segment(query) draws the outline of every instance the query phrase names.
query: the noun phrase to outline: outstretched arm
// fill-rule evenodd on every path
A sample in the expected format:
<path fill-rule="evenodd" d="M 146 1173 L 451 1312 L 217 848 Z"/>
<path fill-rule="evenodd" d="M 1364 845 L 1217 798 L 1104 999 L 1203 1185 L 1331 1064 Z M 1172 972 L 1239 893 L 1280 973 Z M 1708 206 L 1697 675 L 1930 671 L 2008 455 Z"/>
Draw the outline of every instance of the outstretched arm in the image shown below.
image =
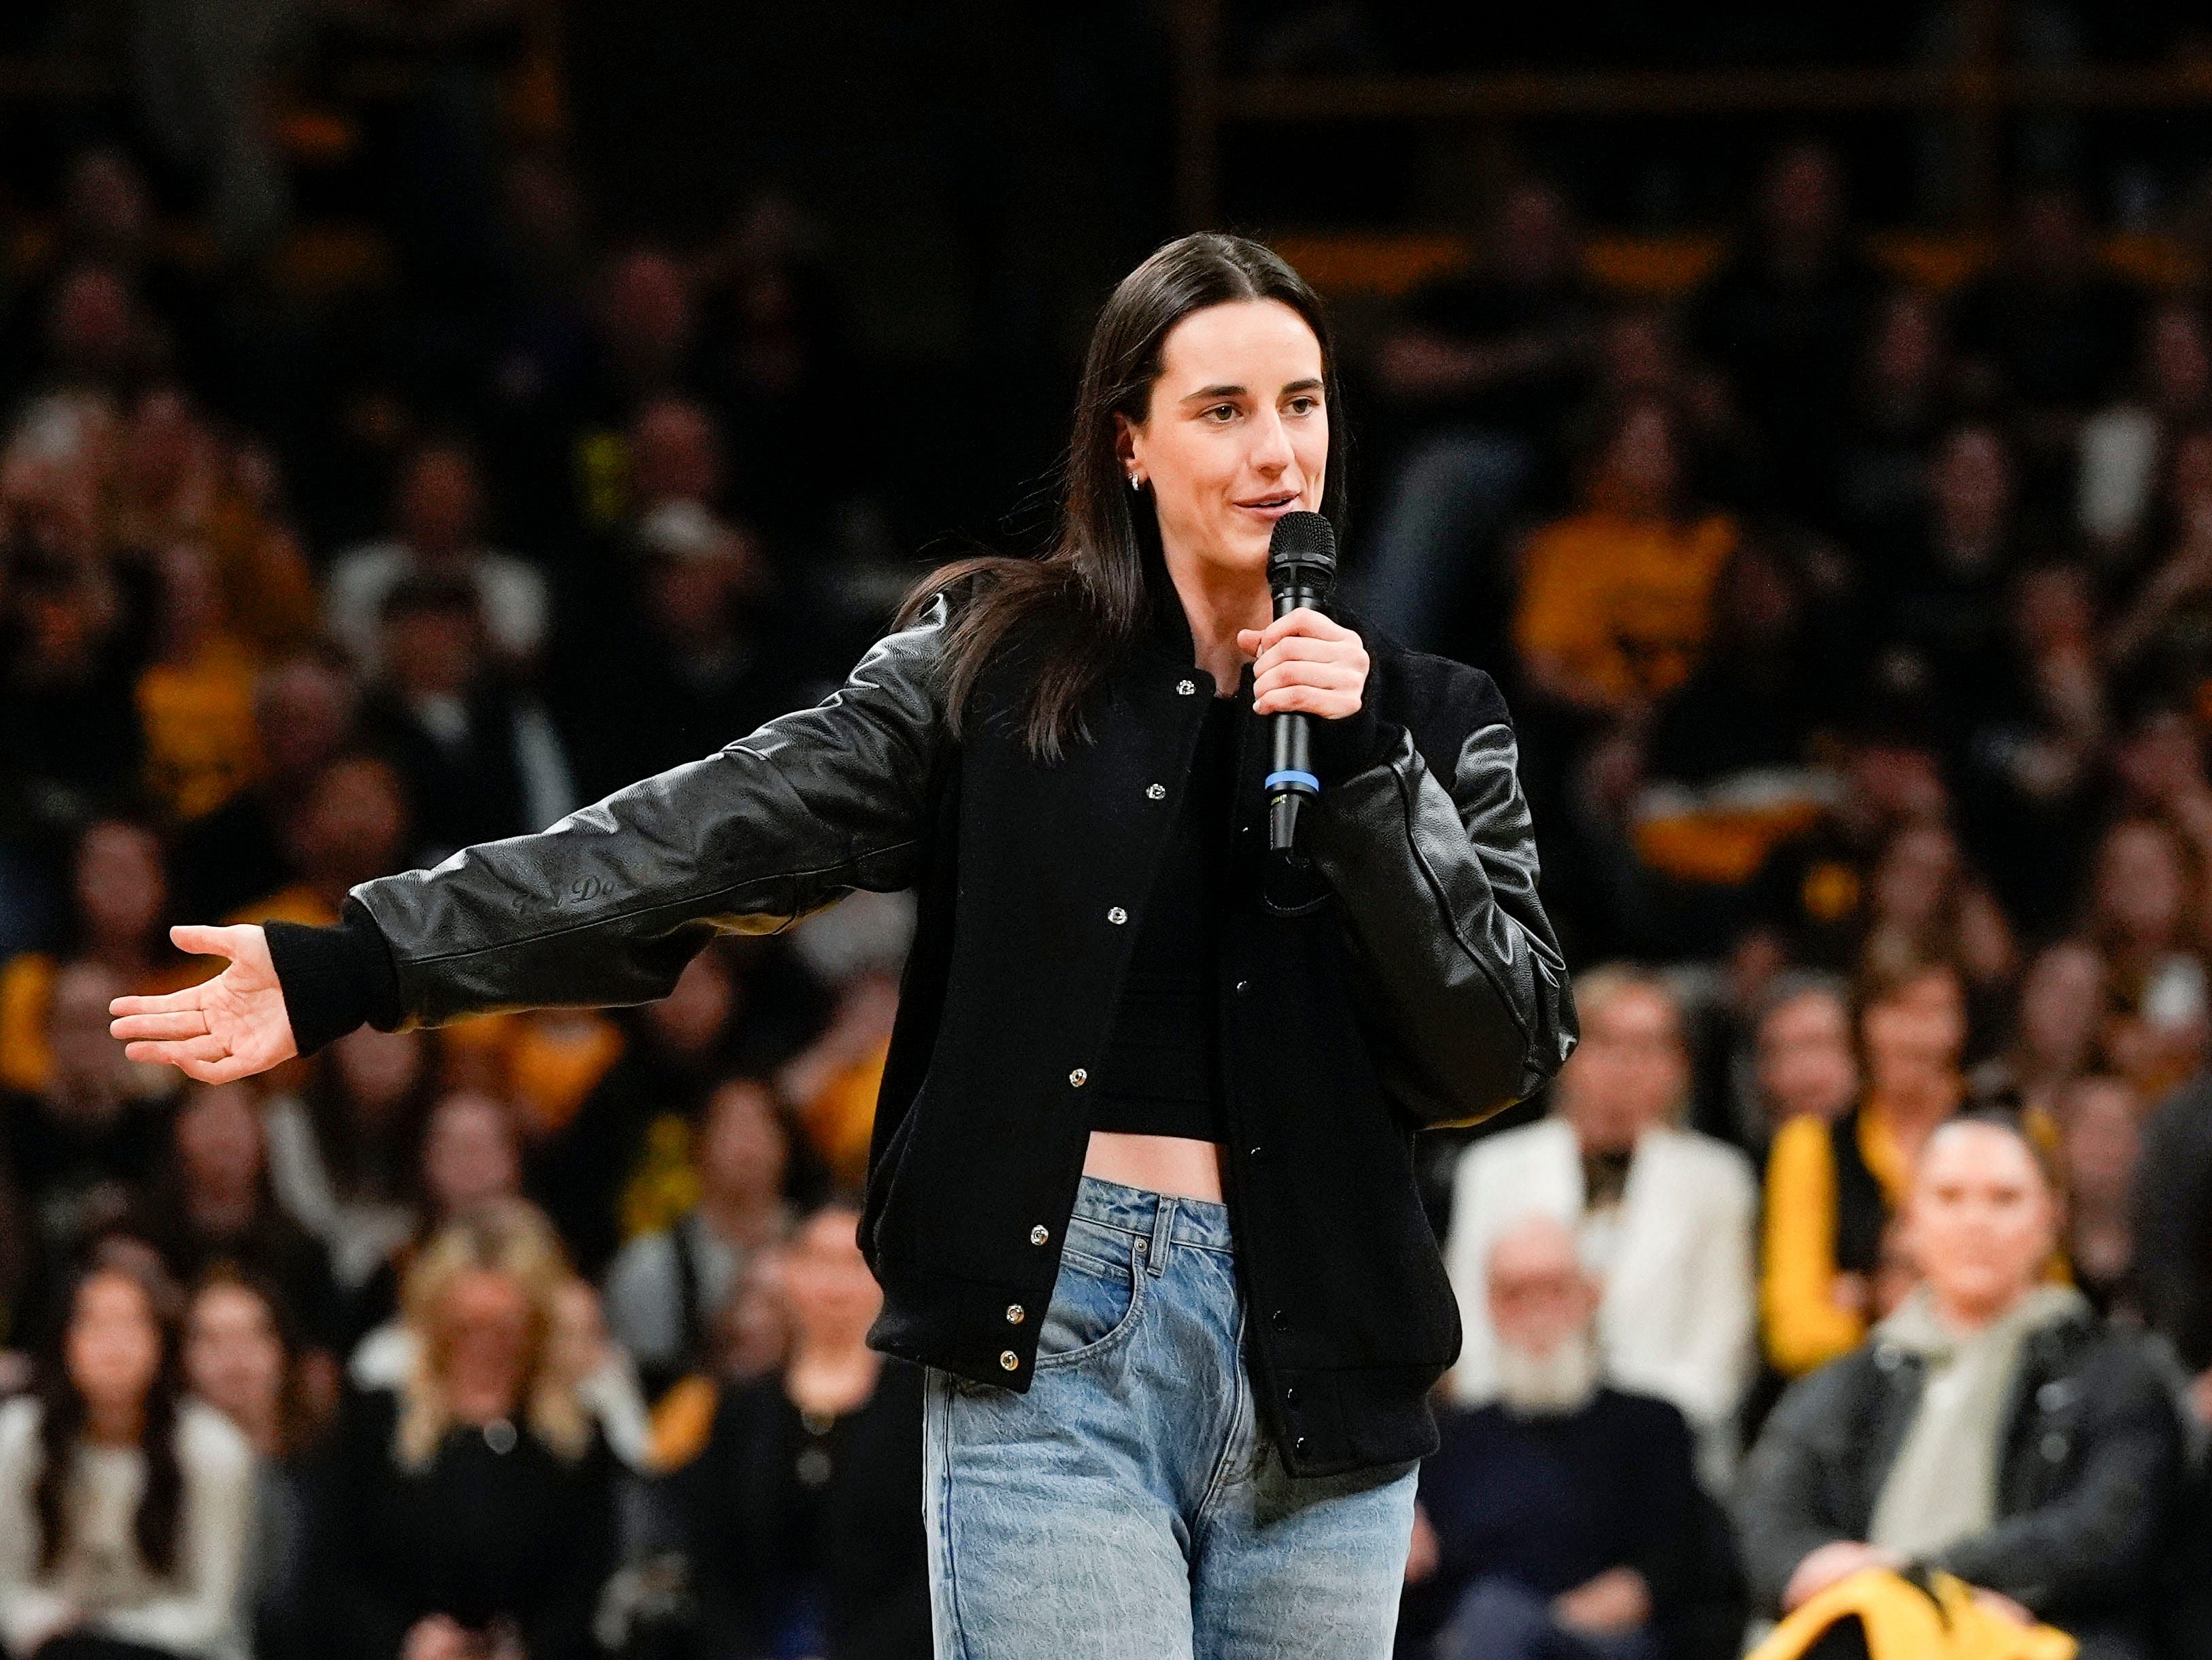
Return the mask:
<path fill-rule="evenodd" d="M 529 1006 L 630 1005 L 664 997 L 704 942 L 716 932 L 775 932 L 857 887 L 892 891 L 914 881 L 922 857 L 931 778 L 943 740 L 936 653 L 950 615 L 941 595 L 915 624 L 878 641 L 838 690 L 817 705 L 776 718 L 710 756 L 640 781 L 535 834 L 465 847 L 438 866 L 357 884 L 345 903 L 349 922 L 364 912 L 387 951 L 397 991 L 392 1028 L 441 1025 L 467 1015 Z M 263 929 L 179 929 L 180 946 L 230 956 L 232 965 L 213 981 L 161 997 L 116 999 L 112 1029 L 134 1059 L 169 1062 L 208 1082 L 249 1075 L 301 1051 L 295 1026 Z"/>

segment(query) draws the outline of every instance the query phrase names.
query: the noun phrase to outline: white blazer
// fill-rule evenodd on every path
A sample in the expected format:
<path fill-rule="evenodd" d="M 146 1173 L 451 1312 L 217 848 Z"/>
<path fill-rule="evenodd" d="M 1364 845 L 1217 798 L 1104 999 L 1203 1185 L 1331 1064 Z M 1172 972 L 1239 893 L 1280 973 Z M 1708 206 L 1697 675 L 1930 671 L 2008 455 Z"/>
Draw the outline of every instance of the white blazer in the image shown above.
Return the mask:
<path fill-rule="evenodd" d="M 1503 1230 L 1533 1213 L 1554 1217 L 1584 1238 L 1584 1262 L 1602 1281 L 1597 1337 L 1608 1381 L 1674 1403 L 1705 1441 L 1733 1437 L 1734 1420 L 1753 1373 L 1756 1358 L 1753 1237 L 1758 1194 L 1751 1164 L 1737 1149 L 1696 1132 L 1665 1127 L 1647 1132 L 1637 1146 L 1613 1226 L 1600 1238 L 1585 1229 L 1583 1166 L 1573 1130 L 1563 1119 L 1549 1118 L 1475 1142 L 1459 1159 L 1446 1256 L 1461 1309 L 1465 1341 L 1449 1385 L 1456 1399 L 1473 1405 L 1494 1395 L 1496 1338 L 1490 1321 L 1486 1283 L 1487 1251 Z"/>

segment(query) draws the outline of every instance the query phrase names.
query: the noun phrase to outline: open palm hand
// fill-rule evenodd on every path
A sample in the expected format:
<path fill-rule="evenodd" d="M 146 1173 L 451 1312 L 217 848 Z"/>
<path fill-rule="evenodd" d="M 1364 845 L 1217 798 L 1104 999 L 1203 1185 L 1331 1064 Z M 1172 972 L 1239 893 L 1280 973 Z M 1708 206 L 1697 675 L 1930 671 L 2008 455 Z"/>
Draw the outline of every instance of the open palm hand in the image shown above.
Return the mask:
<path fill-rule="evenodd" d="M 161 995 L 122 995 L 111 1000 L 111 1035 L 124 1042 L 125 1056 L 134 1061 L 171 1063 L 202 1083 L 226 1083 L 265 1071 L 297 1054 L 297 1044 L 263 928 L 256 924 L 221 927 L 180 925 L 170 929 L 171 940 L 183 952 L 225 957 L 229 964 L 220 975 L 195 986 Z"/>

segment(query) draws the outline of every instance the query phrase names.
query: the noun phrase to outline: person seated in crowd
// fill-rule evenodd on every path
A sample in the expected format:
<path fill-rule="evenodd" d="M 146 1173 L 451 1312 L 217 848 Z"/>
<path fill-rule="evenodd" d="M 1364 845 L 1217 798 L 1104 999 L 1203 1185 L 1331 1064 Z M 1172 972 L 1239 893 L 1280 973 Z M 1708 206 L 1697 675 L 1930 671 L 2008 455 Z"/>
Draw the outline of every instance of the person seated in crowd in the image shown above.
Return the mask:
<path fill-rule="evenodd" d="M 167 1140 L 167 1096 L 144 1093 L 149 1086 L 166 1091 L 174 1085 L 129 1061 L 107 1030 L 107 1005 L 125 983 L 108 967 L 89 960 L 62 966 L 55 976 L 44 1033 L 53 1061 L 49 1079 L 39 1091 L 0 1095 L 0 1160 L 18 1189 L 27 1225 L 27 1275 L 21 1304 L 10 1312 L 14 1329 L 23 1335 L 43 1331 L 57 1314 L 52 1297 L 90 1245 L 128 1212 L 134 1196 L 159 1165 Z"/>
<path fill-rule="evenodd" d="M 1594 1327 L 1600 1287 L 1582 1266 L 1574 1234 L 1552 1217 L 1528 1213 L 1494 1235 L 1485 1257 L 1485 1294 L 1496 1340 L 1494 1399 L 1480 1407 L 1449 1408 L 1442 1418 L 1439 1450 L 1423 1463 L 1397 1654 L 1404 1660 L 1655 1660 L 1686 1651 L 1676 1639 L 1690 1607 L 1704 1499 L 1694 1472 L 1691 1437 L 1681 1414 L 1667 1402 L 1606 1384 Z"/>
<path fill-rule="evenodd" d="M 605 1280 L 606 1314 L 611 1330 L 635 1359 L 652 1393 L 656 1394 L 700 1363 L 708 1345 L 713 1311 L 725 1306 L 752 1256 L 787 1235 L 793 1218 L 785 1191 L 791 1151 L 791 1134 L 767 1085 L 750 1078 L 732 1078 L 710 1097 L 700 1136 L 697 1202 L 666 1228 L 636 1236 L 617 1256 Z"/>
<path fill-rule="evenodd" d="M 286 885 L 290 866 L 286 830 L 313 781 L 352 739 L 360 693 L 341 647 L 319 641 L 260 666 L 252 690 L 252 725 L 257 767 L 244 787 L 216 808 L 174 831 L 173 860 L 180 915 L 224 915 Z"/>
<path fill-rule="evenodd" d="M 439 1033 L 428 1031 L 386 1033 L 365 1025 L 333 1041 L 300 1093 L 279 1090 L 263 1100 L 263 1124 L 271 1183 L 285 1211 L 326 1244 L 338 1283 L 346 1293 L 356 1293 L 407 1239 L 415 1225 L 412 1204 L 424 1126 L 436 1098 Z"/>
<path fill-rule="evenodd" d="M 922 1482 L 921 1371 L 868 1347 L 865 1336 L 881 1306 L 881 1292 L 859 1250 L 857 1207 L 833 1201 L 805 1219 L 780 1256 L 776 1280 L 793 1337 L 788 1359 L 777 1374 L 722 1386 L 704 1449 L 668 1480 L 701 1608 L 696 1652 L 703 1660 L 746 1660 L 761 1654 L 809 1655 L 835 1660 L 926 1660 L 933 1652 L 924 1523 L 916 1498 Z"/>
<path fill-rule="evenodd" d="M 185 1380 L 197 1398 L 219 1411 L 242 1433 L 255 1456 L 254 1523 L 247 1555 L 246 1596 L 254 1660 L 303 1660 L 315 1653 L 313 1611 L 307 1602 L 305 1577 L 308 1520 L 313 1500 L 313 1460 L 325 1414 L 301 1367 L 301 1353 L 281 1297 L 274 1286 L 223 1265 L 212 1270 L 196 1286 L 186 1310 L 183 1356 Z"/>
<path fill-rule="evenodd" d="M 395 488 L 390 537 L 352 550 L 339 557 L 328 580 L 324 617 L 330 631 L 349 648 L 363 678 L 374 679 L 385 665 L 379 625 L 389 593 L 410 576 L 448 576 L 464 582 L 475 599 L 492 653 L 503 663 L 518 668 L 537 659 L 545 645 L 550 598 L 545 577 L 528 562 L 483 544 L 480 532 L 484 512 L 477 458 L 467 443 L 441 436 L 423 441 L 403 465 Z"/>
<path fill-rule="evenodd" d="M 501 1101 L 474 1091 L 458 1091 L 441 1098 L 425 1120 L 417 1157 L 418 1197 L 410 1231 L 367 1283 L 356 1298 L 356 1319 L 368 1329 L 348 1363 L 349 1376 L 357 1388 L 392 1387 L 399 1377 L 404 1322 L 397 1319 L 403 1286 L 415 1254 L 463 1216 L 483 1207 L 521 1197 L 520 1142 L 511 1111 Z"/>
<path fill-rule="evenodd" d="M 2105 964 L 2095 947 L 2079 939 L 2064 939 L 2046 946 L 2034 955 L 2021 979 L 2015 1001 L 2012 1037 L 2006 1049 L 1972 1069 L 1969 1092 L 1979 1102 L 2001 1101 L 2022 1111 L 2057 1116 L 2057 1101 L 2071 1083 L 2098 1070 L 2112 1006 Z"/>
<path fill-rule="evenodd" d="M 318 1514 L 313 1600 L 329 1653 L 372 1660 L 460 1660 L 484 1655 L 532 1660 L 576 1660 L 595 1652 L 591 1623 L 602 1584 L 613 1567 L 615 1463 L 587 1409 L 553 1365 L 554 1298 L 566 1273 L 497 1207 L 447 1226 L 413 1260 L 405 1280 L 404 1316 L 412 1358 L 397 1387 L 355 1395 L 335 1437 L 326 1490 Z"/>
<path fill-rule="evenodd" d="M 2052 1109 L 2065 1201 L 2062 1247 L 2074 1281 L 2103 1317 L 2140 1324 L 2143 1304 L 2136 1284 L 2132 1205 L 2141 1151 L 2142 1109 L 2137 1092 L 2125 1079 L 2094 1073 L 2071 1081 L 2059 1092 Z"/>
<path fill-rule="evenodd" d="M 1759 1112 L 1749 1127 L 1752 1144 L 1764 1149 L 1784 1125 L 1801 1117 L 1834 1122 L 1849 1112 L 1861 1088 L 1858 1061 L 1848 999 L 1839 982 L 1823 976 L 1796 976 L 1784 980 L 1774 988 L 1757 1025 L 1753 1061 Z"/>
<path fill-rule="evenodd" d="M 379 613 L 385 667 L 362 706 L 360 728 L 362 745 L 390 760 L 406 782 L 411 820 L 422 841 L 416 855 L 427 863 L 441 860 L 461 847 L 542 830 L 580 805 L 565 746 L 541 705 L 505 680 L 488 651 L 476 593 L 463 578 L 451 575 L 417 575 L 394 584 L 384 595 Z"/>
<path fill-rule="evenodd" d="M 206 976 L 208 964 L 179 953 L 166 937 L 171 896 L 163 843 L 152 825 L 124 818 L 103 818 L 88 824 L 76 839 L 70 866 L 70 906 L 57 950 L 20 953 L 0 968 L 0 1087 L 35 1092 L 46 1086 L 54 1061 L 45 1028 L 52 1004 L 56 976 L 65 963 L 96 963 L 118 976 L 132 990 L 153 994 L 195 984 Z"/>
<path fill-rule="evenodd" d="M 363 751 L 347 751 L 332 757 L 307 783 L 284 829 L 289 883 L 229 914 L 225 921 L 262 923 L 273 917 L 319 927 L 334 923 L 347 892 L 362 881 L 416 865 L 416 838 L 410 826 L 404 783 L 390 762 Z"/>
<path fill-rule="evenodd" d="M 2167 817 L 2127 817 L 2112 825 L 2097 847 L 2083 927 L 2103 957 L 2116 1007 L 2106 1040 L 2112 1063 L 2148 1094 L 2160 1094 L 2188 1077 L 2212 1050 L 2212 993 L 2208 993 L 2208 956 L 2212 954 L 2212 924 L 2205 908 L 2208 853 L 2212 853 L 2212 812 L 2192 832 L 2205 841 L 2194 846 Z"/>
<path fill-rule="evenodd" d="M 1381 397 L 1425 426 L 1387 489 L 1362 586 L 1368 610 L 1378 623 L 1411 645 L 1427 647 L 1442 638 L 1460 606 L 1479 611 L 1504 597 L 1503 562 L 1495 556 L 1501 533 L 1524 500 L 1545 488 L 1554 442 L 1590 389 L 1598 344 L 1598 301 L 1581 268 L 1575 230 L 1561 195 L 1540 179 L 1522 178 L 1504 191 L 1474 264 L 1414 293 L 1377 343 L 1374 370 Z"/>
<path fill-rule="evenodd" d="M 1790 1614 L 1846 1584 L 1790 1629 L 1794 1638 L 1856 1613 L 1870 1627 L 1886 1595 L 1910 1595 L 1897 1576 L 1939 1571 L 1977 1589 L 1983 1609 L 2021 1627 L 2045 1620 L 2079 1638 L 2084 1660 L 2139 1660 L 2148 1653 L 2148 1593 L 2182 1454 L 2177 1414 L 2159 1372 L 2131 1338 L 2106 1328 L 2078 1291 L 2044 1278 L 2060 1228 L 2062 1198 L 2039 1147 L 2010 1116 L 1975 1110 L 1936 1128 L 1917 1154 L 1911 1184 L 1905 1231 L 1923 1283 L 1854 1350 L 1791 1388 L 1770 1419 L 1744 1469 L 1735 1517 L 1753 1596 L 1767 1614 Z"/>
<path fill-rule="evenodd" d="M 1832 1121 L 1809 1114 L 1790 1121 L 1778 1132 L 1765 1166 L 1765 1252 L 1759 1298 L 1767 1358 L 1784 1377 L 1800 1377 L 1856 1347 L 1878 1311 L 1885 1236 L 1905 1195 L 1914 1158 L 1933 1130 L 1958 1110 L 1965 1097 L 1959 1064 L 1966 1033 L 1964 990 L 1954 970 L 1937 963 L 1867 982 L 1860 992 L 1857 1025 L 1864 1061 L 1866 1092 L 1849 1112 Z"/>
<path fill-rule="evenodd" d="M 1735 1416 L 1752 1376 L 1754 1353 L 1753 1244 L 1756 1185 L 1744 1155 L 1720 1141 L 1678 1127 L 1691 1079 L 1679 1005 L 1661 981 L 1618 965 L 1577 977 L 1583 1041 L 1556 1080 L 1550 1118 L 1477 1141 L 1463 1156 L 1456 1174 L 1446 1256 L 1462 1315 L 1463 1347 L 1451 1382 L 1455 1398 L 1470 1404 L 1488 1398 L 1496 1387 L 1498 1350 L 1488 1313 L 1485 1264 L 1492 1242 L 1506 1225 L 1533 1211 L 1553 1217 L 1577 1232 L 1585 1261 L 1603 1284 L 1596 1330 L 1607 1374 L 1623 1387 L 1653 1394 L 1680 1408 L 1700 1439 L 1702 1468 L 1718 1481 L 1734 1456 Z"/>
<path fill-rule="evenodd" d="M 1715 587 L 1737 544 L 1737 526 L 1729 516 L 1693 508 L 1680 423 L 1667 404 L 1648 397 L 1618 409 L 1590 456 L 1583 491 L 1583 509 L 1536 531 L 1522 554 L 1520 594 L 1512 624 L 1513 643 L 1528 684 L 1540 703 L 1605 721 L 1648 712 L 1654 702 L 1687 680 L 1707 642 Z"/>
<path fill-rule="evenodd" d="M 318 1398 L 326 1403 L 336 1398 L 336 1351 L 345 1334 L 340 1297 L 324 1246 L 281 1209 L 268 1178 L 262 1130 L 253 1090 L 244 1082 L 224 1085 L 187 1084 L 172 1123 L 173 1153 L 168 1170 L 155 1178 L 125 1227 L 155 1247 L 173 1276 L 189 1286 L 218 1266 L 227 1265 L 274 1285 L 303 1332 L 308 1348 L 304 1362 Z"/>
<path fill-rule="evenodd" d="M 67 1295 L 64 1318 L 43 1359 L 36 1392 L 0 1405 L 0 1640 L 21 1660 L 112 1660 L 118 1655 L 162 1655 L 186 1660 L 245 1660 L 241 1587 L 255 1487 L 252 1455 L 244 1438 L 220 1413 L 184 1395 L 179 1351 L 177 1292 L 149 1251 L 124 1241 L 104 1245 Z"/>

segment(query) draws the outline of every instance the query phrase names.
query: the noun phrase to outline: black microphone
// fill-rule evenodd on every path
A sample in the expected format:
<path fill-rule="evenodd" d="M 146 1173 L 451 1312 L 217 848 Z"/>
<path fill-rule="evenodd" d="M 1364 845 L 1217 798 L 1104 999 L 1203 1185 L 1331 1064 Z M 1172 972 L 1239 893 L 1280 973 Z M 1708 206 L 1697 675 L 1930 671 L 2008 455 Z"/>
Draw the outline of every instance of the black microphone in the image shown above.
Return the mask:
<path fill-rule="evenodd" d="M 1267 573 L 1277 619 L 1302 606 L 1326 613 L 1333 592 L 1336 567 L 1335 539 L 1332 523 L 1321 514 L 1297 510 L 1276 520 L 1271 535 Z M 1320 785 L 1310 762 L 1311 719 L 1304 712 L 1285 712 L 1271 715 L 1272 769 L 1267 778 L 1270 853 L 1287 855 L 1292 851 L 1302 800 L 1317 795 Z"/>

